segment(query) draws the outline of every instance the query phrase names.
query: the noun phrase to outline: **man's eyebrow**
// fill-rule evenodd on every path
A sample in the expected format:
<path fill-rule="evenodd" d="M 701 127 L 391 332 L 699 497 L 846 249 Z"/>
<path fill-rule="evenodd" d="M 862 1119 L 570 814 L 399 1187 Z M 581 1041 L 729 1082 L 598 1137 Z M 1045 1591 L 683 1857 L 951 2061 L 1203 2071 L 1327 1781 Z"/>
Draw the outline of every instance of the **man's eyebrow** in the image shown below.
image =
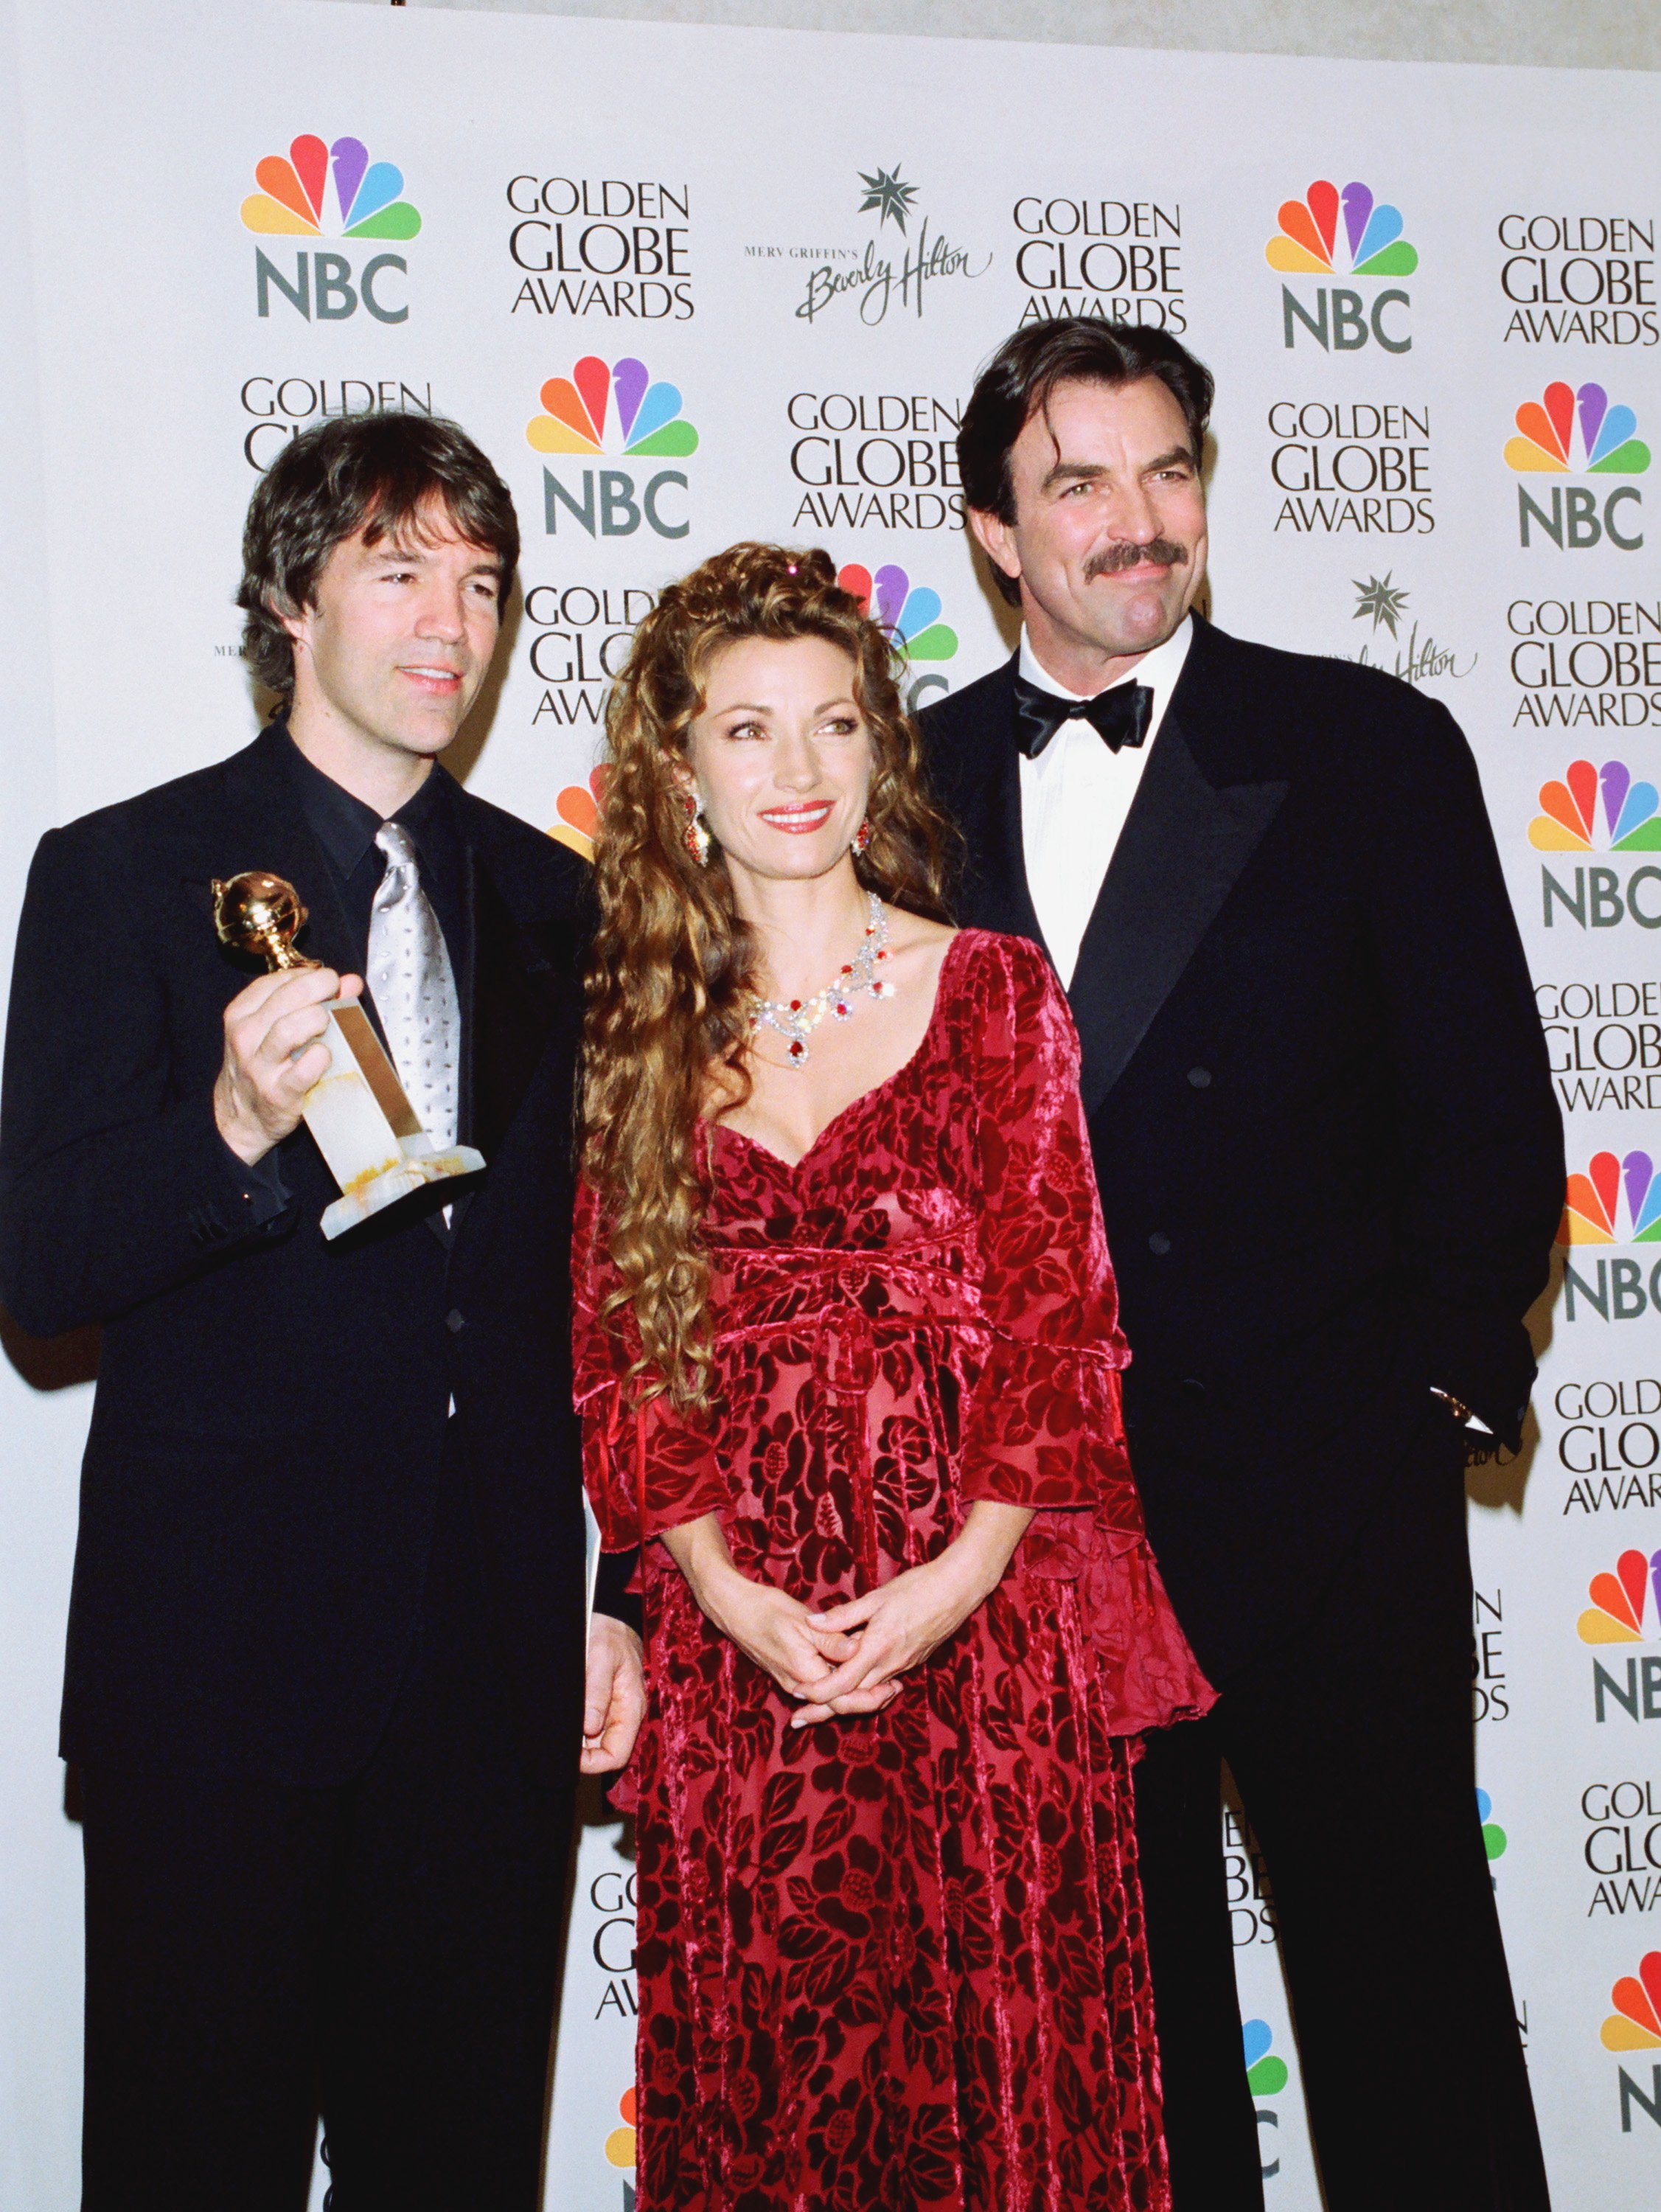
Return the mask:
<path fill-rule="evenodd" d="M 393 561 L 413 564 L 424 563 L 433 557 L 433 550 L 416 541 L 406 542 L 383 540 L 373 548 L 366 549 L 372 562 Z M 503 563 L 499 556 L 482 548 L 479 557 L 467 572 L 470 575 L 484 572 L 500 579 L 503 572 Z"/>
<path fill-rule="evenodd" d="M 1040 489 L 1046 491 L 1062 483 L 1096 481 L 1110 475 L 1112 471 L 1106 464 L 1058 459 L 1047 472 Z M 1154 473 L 1179 464 L 1192 468 L 1195 465 L 1192 453 L 1185 446 L 1170 449 L 1143 465 L 1141 474 Z"/>
<path fill-rule="evenodd" d="M 1046 490 L 1063 482 L 1096 480 L 1111 473 L 1106 465 L 1084 462 L 1074 462 L 1058 459 L 1047 472 L 1040 488 Z"/>

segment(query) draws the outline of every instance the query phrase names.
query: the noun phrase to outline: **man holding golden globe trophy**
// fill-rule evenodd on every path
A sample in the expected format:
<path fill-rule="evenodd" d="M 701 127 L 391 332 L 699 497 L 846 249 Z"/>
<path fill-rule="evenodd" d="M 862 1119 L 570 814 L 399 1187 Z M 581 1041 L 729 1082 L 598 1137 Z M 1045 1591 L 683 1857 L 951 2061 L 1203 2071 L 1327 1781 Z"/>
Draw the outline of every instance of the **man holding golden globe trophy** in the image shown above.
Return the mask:
<path fill-rule="evenodd" d="M 61 1746 L 78 1772 L 87 1873 L 86 2208 L 299 2212 L 320 2109 L 341 2207 L 531 2209 L 538 2201 L 543 2100 L 574 1783 L 627 1759 L 644 1698 L 624 1561 L 604 1562 L 585 1629 L 585 1547 L 567 1350 L 580 863 L 552 840 L 467 793 L 440 766 L 490 667 L 518 552 L 512 499 L 484 454 L 452 424 L 388 415 L 328 422 L 291 442 L 255 492 L 245 538 L 246 652 L 282 709 L 252 744 L 214 766 L 50 833 L 37 853 L 19 932 L 0 1126 L 0 1297 L 31 1332 L 102 1325 L 100 1373 L 83 1475 Z"/>

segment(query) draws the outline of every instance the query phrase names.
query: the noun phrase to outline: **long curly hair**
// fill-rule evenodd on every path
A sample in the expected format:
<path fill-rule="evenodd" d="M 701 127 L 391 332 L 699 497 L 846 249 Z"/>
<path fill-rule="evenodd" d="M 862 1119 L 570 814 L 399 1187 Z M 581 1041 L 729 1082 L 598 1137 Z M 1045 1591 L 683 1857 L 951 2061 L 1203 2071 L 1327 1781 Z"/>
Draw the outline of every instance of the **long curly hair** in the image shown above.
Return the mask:
<path fill-rule="evenodd" d="M 758 991 L 753 937 L 737 912 L 728 869 L 718 846 L 704 866 L 688 851 L 684 773 L 690 725 L 702 708 L 712 659 L 738 640 L 821 638 L 845 651 L 854 665 L 853 695 L 870 731 L 875 763 L 868 803 L 870 842 L 854 862 L 860 883 L 893 905 L 932 919 L 944 919 L 947 860 L 953 833 L 926 793 L 918 732 L 900 702 L 895 646 L 838 580 L 827 554 L 742 542 L 666 588 L 638 629 L 608 707 L 609 767 L 595 852 L 598 920 L 587 972 L 582 1165 L 600 1198 L 610 1255 L 621 1279 L 605 1317 L 618 1330 L 630 1310 L 638 1335 L 631 1367 L 642 1401 L 665 1392 L 679 1410 L 700 1412 L 710 1406 L 712 1361 L 708 1265 L 700 1232 L 710 1188 L 708 1109 L 740 1103 L 749 1094 L 747 1056 Z"/>

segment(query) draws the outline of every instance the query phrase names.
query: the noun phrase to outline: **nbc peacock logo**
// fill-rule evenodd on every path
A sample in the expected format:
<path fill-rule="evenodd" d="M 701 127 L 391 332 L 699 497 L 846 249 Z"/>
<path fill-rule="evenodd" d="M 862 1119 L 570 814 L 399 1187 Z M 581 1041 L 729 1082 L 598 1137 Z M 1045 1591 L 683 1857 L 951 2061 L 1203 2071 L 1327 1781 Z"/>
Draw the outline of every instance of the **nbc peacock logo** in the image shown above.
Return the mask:
<path fill-rule="evenodd" d="M 1529 841 L 1538 850 L 1561 853 L 1661 851 L 1661 793 L 1649 780 L 1634 780 L 1626 763 L 1609 760 L 1598 768 L 1587 760 L 1571 763 L 1562 779 L 1549 781 L 1539 788 L 1541 813 L 1530 823 Z"/>
<path fill-rule="evenodd" d="M 1620 1554 L 1613 1571 L 1601 1571 L 1591 1576 L 1587 1592 L 1589 1604 L 1578 1618 L 1577 1632 L 1580 1641 L 1591 1646 L 1636 1643 L 1645 1640 L 1644 1621 L 1652 1584 L 1661 1612 L 1661 1551 L 1647 1559 L 1642 1551 L 1630 1549 Z"/>
<path fill-rule="evenodd" d="M 1622 1552 L 1612 1568 L 1594 1572 L 1587 1587 L 1588 1604 L 1577 1618 L 1577 1634 L 1581 1643 L 1609 1654 L 1608 1666 L 1601 1656 L 1593 1657 L 1591 1686 L 1594 1721 L 1604 1725 L 1617 1710 L 1635 1723 L 1661 1720 L 1661 1656 L 1652 1651 L 1621 1650 L 1652 1640 L 1658 1631 L 1645 1629 L 1652 1588 L 1658 1618 L 1661 1618 L 1661 1550 L 1648 1557 L 1635 1548 Z"/>
<path fill-rule="evenodd" d="M 1599 2039 L 1606 2051 L 1621 2053 L 1661 2050 L 1661 1951 L 1654 1951 L 1643 1957 L 1636 1976 L 1623 1976 L 1616 1982 L 1609 1995 L 1613 2011 L 1604 2019 Z"/>
<path fill-rule="evenodd" d="M 862 563 L 849 563 L 839 569 L 838 583 L 855 598 L 888 635 L 910 674 L 905 691 L 906 711 L 916 714 L 931 695 L 949 691 L 949 680 L 937 671 L 919 665 L 944 663 L 955 658 L 960 646 L 956 632 L 941 619 L 942 602 L 938 593 L 928 586 L 913 584 L 905 569 L 895 563 L 879 567 L 874 574 Z"/>
<path fill-rule="evenodd" d="M 1412 341 L 1400 318 L 1410 306 L 1409 294 L 1395 283 L 1367 297 L 1352 280 L 1409 277 L 1419 267 L 1418 250 L 1403 236 L 1405 224 L 1399 207 L 1378 198 L 1370 185 L 1356 181 L 1338 187 L 1325 179 L 1310 184 L 1302 198 L 1283 201 L 1278 211 L 1278 229 L 1264 247 L 1267 264 L 1284 277 L 1349 278 L 1351 283 L 1320 283 L 1310 302 L 1282 283 L 1283 343 L 1292 349 L 1300 327 L 1325 351 L 1355 352 L 1373 343 L 1391 355 L 1410 351 Z"/>
<path fill-rule="evenodd" d="M 837 580 L 841 588 L 855 598 L 910 662 L 949 660 L 955 656 L 960 642 L 955 631 L 939 619 L 943 604 L 937 592 L 928 587 L 912 585 L 905 569 L 894 563 L 879 568 L 874 574 L 862 564 L 852 563 L 840 568 Z"/>
<path fill-rule="evenodd" d="M 409 307 L 390 293 L 392 272 L 407 276 L 409 265 L 402 254 L 380 251 L 357 265 L 346 253 L 321 245 L 409 241 L 422 229 L 421 214 L 405 197 L 403 173 L 390 161 L 371 160 L 364 141 L 348 136 L 329 143 L 312 134 L 295 137 L 287 155 L 270 154 L 255 165 L 257 191 L 241 202 L 240 219 L 246 229 L 262 238 L 317 241 L 295 252 L 291 270 L 259 246 L 255 254 L 257 313 L 262 319 L 271 315 L 274 295 L 307 321 L 336 322 L 352 317 L 361 306 L 378 322 L 397 325 L 409 319 Z"/>
<path fill-rule="evenodd" d="M 1269 265 L 1282 273 L 1331 275 L 1340 273 L 1372 277 L 1411 276 L 1420 265 L 1417 250 L 1403 238 L 1404 222 L 1398 207 L 1378 201 L 1369 185 L 1355 181 L 1339 190 L 1330 182 L 1319 179 L 1309 186 L 1303 199 L 1282 202 L 1278 215 L 1279 228 L 1264 250 Z"/>
<path fill-rule="evenodd" d="M 1604 1322 L 1633 1321 L 1651 1311 L 1661 1313 L 1661 1256 L 1646 1267 L 1640 1259 L 1626 1255 L 1592 1257 L 1586 1248 L 1661 1244 L 1661 1182 L 1649 1153 L 1635 1148 L 1621 1156 L 1608 1151 L 1595 1153 L 1584 1171 L 1570 1172 L 1555 1243 L 1562 1251 L 1562 1317 L 1567 1323 L 1577 1323 L 1593 1312 Z"/>
<path fill-rule="evenodd" d="M 1645 1630 L 1652 1589 L 1655 1594 L 1657 1621 L 1661 1621 L 1661 1550 L 1648 1557 L 1635 1548 L 1621 1553 L 1612 1570 L 1595 1572 L 1587 1587 L 1589 1603 L 1577 1619 L 1577 1633 L 1581 1643 L 1602 1649 L 1642 1644 L 1661 1629 Z M 1612 1649 L 1609 1668 L 1598 1658 L 1592 1661 L 1593 1718 L 1603 1725 L 1616 1708 L 1634 1722 L 1661 1721 L 1661 1655 L 1630 1652 L 1622 1660 Z"/>
<path fill-rule="evenodd" d="M 550 827 L 549 835 L 585 860 L 592 862 L 607 772 L 603 764 L 592 770 L 585 784 L 572 784 L 560 790 L 556 799 L 557 822 Z"/>
<path fill-rule="evenodd" d="M 674 384 L 652 380 L 644 362 L 628 357 L 609 365 L 595 356 L 578 361 L 569 376 L 551 377 L 540 389 L 543 410 L 528 423 L 525 435 L 532 448 L 543 453 L 687 458 L 698 451 L 698 431 L 682 415 L 682 395 Z"/>
<path fill-rule="evenodd" d="M 1538 399 L 1527 399 L 1514 411 L 1514 431 L 1503 447 L 1506 464 L 1516 475 L 1537 478 L 1579 477 L 1629 479 L 1646 474 L 1651 467 L 1652 450 L 1637 434 L 1638 419 L 1629 404 L 1611 404 L 1606 387 L 1590 380 L 1575 386 L 1554 380 Z M 1642 549 L 1641 491 L 1628 480 L 1607 489 L 1585 483 L 1552 483 L 1545 506 L 1524 483 L 1518 485 L 1520 544 L 1527 548 L 1544 538 L 1561 550 L 1577 551 L 1606 544 L 1621 552 Z"/>
<path fill-rule="evenodd" d="M 1622 2065 L 1618 2069 L 1620 2124 L 1622 2134 L 1630 2134 L 1639 2112 L 1656 2127 L 1661 2127 L 1661 1951 L 1651 1951 L 1640 1960 L 1636 1974 L 1623 1975 L 1616 1980 L 1610 1992 L 1611 2010 L 1603 2021 L 1599 2039 L 1605 2051 L 1623 2057 L 1647 2056 L 1650 2064 L 1650 2081 L 1647 2088 Z"/>
<path fill-rule="evenodd" d="M 1600 768 L 1583 758 L 1571 763 L 1561 779 L 1550 779 L 1538 789 L 1542 812 L 1531 819 L 1528 832 L 1531 843 L 1542 853 L 1572 856 L 1661 854 L 1661 792 L 1646 778 L 1634 778 L 1625 763 L 1607 760 Z M 1625 874 L 1611 866 L 1578 866 L 1561 871 L 1564 881 L 1548 866 L 1542 867 L 1543 920 L 1548 929 L 1565 917 L 1583 930 L 1612 928 L 1629 921 L 1647 931 L 1661 928 L 1661 865 L 1649 860 Z"/>
<path fill-rule="evenodd" d="M 1585 1172 L 1571 1172 L 1567 1179 L 1566 1200 L 1556 1241 L 1561 1245 L 1661 1243 L 1661 1180 L 1655 1176 L 1653 1162 L 1647 1153 L 1634 1148 L 1622 1158 L 1608 1151 L 1594 1153 Z M 1623 1195 L 1628 1227 L 1624 1237 L 1617 1231 Z"/>
<path fill-rule="evenodd" d="M 577 362 L 568 375 L 552 376 L 540 388 L 541 411 L 526 424 L 525 440 L 543 456 L 647 463 L 689 458 L 700 449 L 699 432 L 684 415 L 682 393 L 675 384 L 653 377 L 643 362 L 629 356 L 610 363 L 591 355 Z M 690 520 L 664 504 L 667 495 L 688 491 L 688 477 L 678 468 L 656 468 L 649 474 L 616 466 L 582 471 L 579 489 L 547 465 L 543 466 L 545 530 L 556 535 L 562 511 L 593 538 L 632 537 L 644 524 L 658 536 L 674 540 L 688 536 Z"/>
<path fill-rule="evenodd" d="M 418 235 L 422 222 L 417 209 L 403 198 L 404 179 L 400 168 L 383 160 L 371 162 L 366 144 L 356 137 L 341 137 L 330 145 L 317 136 L 305 135 L 293 140 L 287 155 L 270 155 L 257 163 L 254 179 L 260 189 L 243 201 L 239 215 L 246 228 L 260 234 L 408 240 Z"/>
<path fill-rule="evenodd" d="M 1649 447 L 1635 435 L 1638 417 L 1628 405 L 1610 405 L 1605 387 L 1589 380 L 1576 390 L 1560 380 L 1548 384 L 1540 400 L 1527 400 L 1515 410 L 1516 433 L 1504 447 L 1506 464 L 1514 472 L 1567 474 L 1577 466 L 1573 455 L 1577 441 L 1580 451 L 1579 471 L 1584 473 L 1631 477 L 1647 473 L 1652 459 Z"/>

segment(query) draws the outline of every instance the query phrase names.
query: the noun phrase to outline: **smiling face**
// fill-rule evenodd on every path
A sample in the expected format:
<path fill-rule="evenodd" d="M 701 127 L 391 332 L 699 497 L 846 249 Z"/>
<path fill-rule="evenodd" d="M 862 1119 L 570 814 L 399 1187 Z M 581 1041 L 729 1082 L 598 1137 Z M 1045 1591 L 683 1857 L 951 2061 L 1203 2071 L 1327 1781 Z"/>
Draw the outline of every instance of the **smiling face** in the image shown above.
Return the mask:
<path fill-rule="evenodd" d="M 821 877 L 845 859 L 865 813 L 875 762 L 870 731 L 854 696 L 855 665 L 849 654 L 827 640 L 809 637 L 788 641 L 743 639 L 723 647 L 711 660 L 703 708 L 689 726 L 688 757 L 694 786 L 706 822 L 735 873 L 776 880 Z"/>
<path fill-rule="evenodd" d="M 500 562 L 497 555 L 458 536 L 440 508 L 426 514 L 421 530 L 367 544 L 362 530 L 336 546 L 318 578 L 313 604 L 284 622 L 294 642 L 294 728 L 325 740 L 330 750 L 380 756 L 384 765 L 424 763 L 445 750 L 457 735 L 484 680 L 500 633 Z"/>
<path fill-rule="evenodd" d="M 1172 635 L 1188 611 L 1203 578 L 1207 539 L 1203 491 L 1182 408 L 1163 381 L 1148 376 L 1119 386 L 1075 380 L 1060 383 L 1024 426 L 1009 454 L 1016 520 L 1011 524 L 982 510 L 971 511 L 974 532 L 997 567 L 1020 580 L 1023 615 L 1039 659 L 1061 681 L 1082 692 L 1098 688 L 1118 672 L 1111 664 L 1144 653 Z"/>

